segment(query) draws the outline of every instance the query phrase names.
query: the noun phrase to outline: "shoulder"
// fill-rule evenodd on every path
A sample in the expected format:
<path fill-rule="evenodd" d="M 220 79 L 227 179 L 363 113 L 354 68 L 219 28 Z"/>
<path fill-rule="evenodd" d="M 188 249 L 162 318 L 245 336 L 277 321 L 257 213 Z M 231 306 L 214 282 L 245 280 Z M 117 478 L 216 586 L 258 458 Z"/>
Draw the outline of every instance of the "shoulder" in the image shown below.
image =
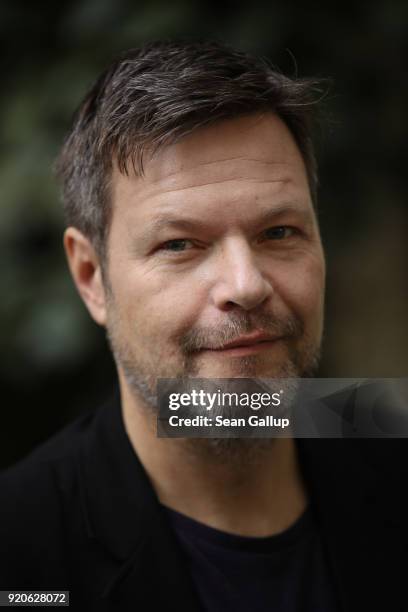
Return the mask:
<path fill-rule="evenodd" d="M 0 491 L 4 502 L 1 509 L 2 513 L 8 505 L 13 504 L 13 510 L 16 510 L 15 502 L 19 497 L 26 500 L 24 506 L 30 503 L 35 504 L 42 502 L 43 507 L 44 498 L 42 494 L 46 491 L 50 494 L 55 487 L 55 466 L 74 464 L 82 443 L 89 433 L 95 416 L 95 410 L 82 416 L 72 423 L 68 425 L 17 463 L 0 473 Z M 37 495 L 33 494 L 37 491 Z"/>
<path fill-rule="evenodd" d="M 408 407 L 402 395 L 396 392 L 394 379 L 378 379 L 359 382 L 323 396 L 312 396 L 309 402 L 306 390 L 306 403 L 299 406 L 299 413 L 295 416 L 300 419 L 301 429 L 306 422 L 305 432 L 310 435 L 310 440 L 300 441 L 299 445 L 305 452 L 303 456 L 305 461 L 312 460 L 316 469 L 333 473 L 333 469 L 352 475 L 359 472 L 359 466 L 364 466 L 378 475 L 382 475 L 393 482 L 406 480 L 408 473 Z"/>
<path fill-rule="evenodd" d="M 0 474 L 0 547 L 8 553 L 0 559 L 0 574 L 7 588 L 19 587 L 12 582 L 19 577 L 30 585 L 31 575 L 36 581 L 36 589 L 41 582 L 41 571 L 47 567 L 48 576 L 55 572 L 55 586 L 59 583 L 58 576 L 62 570 L 62 558 L 66 533 L 66 522 L 67 512 L 72 515 L 70 521 L 81 515 L 76 509 L 79 497 L 79 486 L 76 474 L 80 450 L 92 429 L 95 412 L 84 415 L 55 435 L 25 458 Z"/>
<path fill-rule="evenodd" d="M 338 465 L 344 472 L 358 470 L 360 466 L 365 466 L 377 472 L 392 475 L 396 478 L 406 479 L 408 475 L 408 439 L 404 438 L 315 438 L 297 439 L 297 445 L 302 459 L 307 462 L 311 461 L 324 471 Z"/>

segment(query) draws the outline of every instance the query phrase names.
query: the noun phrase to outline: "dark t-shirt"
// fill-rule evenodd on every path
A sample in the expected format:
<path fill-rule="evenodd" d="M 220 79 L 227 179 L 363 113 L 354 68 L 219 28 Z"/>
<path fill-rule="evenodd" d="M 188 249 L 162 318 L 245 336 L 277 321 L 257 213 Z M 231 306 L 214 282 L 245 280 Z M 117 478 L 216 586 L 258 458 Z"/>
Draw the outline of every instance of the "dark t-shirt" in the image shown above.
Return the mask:
<path fill-rule="evenodd" d="M 169 508 L 165 508 L 180 545 L 185 554 L 203 609 L 207 612 L 330 612 L 336 610 L 334 589 L 317 524 L 309 507 L 293 525 L 282 533 L 267 537 L 246 537 L 234 535 L 209 527 Z"/>

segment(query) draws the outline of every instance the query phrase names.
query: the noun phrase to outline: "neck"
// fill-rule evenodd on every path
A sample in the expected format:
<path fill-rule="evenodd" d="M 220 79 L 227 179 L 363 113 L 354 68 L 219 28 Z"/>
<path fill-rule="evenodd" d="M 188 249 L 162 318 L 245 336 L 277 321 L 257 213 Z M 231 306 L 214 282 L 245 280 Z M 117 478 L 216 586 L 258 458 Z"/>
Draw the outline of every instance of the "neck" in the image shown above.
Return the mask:
<path fill-rule="evenodd" d="M 213 440 L 157 438 L 155 417 L 146 408 L 139 404 L 126 386 L 121 384 L 123 418 L 129 439 L 143 466 L 161 503 L 198 521 L 220 530 L 241 535 L 260 537 L 280 533 L 296 521 L 305 509 L 307 502 L 306 492 L 300 473 L 294 440 L 290 438 L 278 438 L 271 440 L 222 440 L 220 446 Z"/>

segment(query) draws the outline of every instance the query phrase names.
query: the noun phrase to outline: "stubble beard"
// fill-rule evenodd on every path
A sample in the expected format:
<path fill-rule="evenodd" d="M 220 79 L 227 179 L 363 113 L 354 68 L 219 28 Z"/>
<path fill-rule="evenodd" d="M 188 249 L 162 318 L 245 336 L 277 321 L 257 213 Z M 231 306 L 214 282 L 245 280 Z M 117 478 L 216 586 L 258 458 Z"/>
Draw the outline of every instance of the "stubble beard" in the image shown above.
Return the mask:
<path fill-rule="evenodd" d="M 320 356 L 320 342 L 312 342 L 305 338 L 303 323 L 293 316 L 282 319 L 273 318 L 270 314 L 262 314 L 255 317 L 230 312 L 229 321 L 220 329 L 199 328 L 186 330 L 174 339 L 179 348 L 180 357 L 177 363 L 166 361 L 165 355 L 156 354 L 154 345 L 150 356 L 145 350 L 143 360 L 135 353 L 130 342 L 125 341 L 121 332 L 124 328 L 116 307 L 111 296 L 108 306 L 107 336 L 117 367 L 121 369 L 137 406 L 141 406 L 151 419 L 158 415 L 158 400 L 156 386 L 158 378 L 174 378 L 182 380 L 200 377 L 200 367 L 199 350 L 204 347 L 216 348 L 240 335 L 259 329 L 276 336 L 284 336 L 288 338 L 288 356 L 285 362 L 276 365 L 270 373 L 262 373 L 262 378 L 278 378 L 280 388 L 284 387 L 286 397 L 295 402 L 300 378 L 313 376 L 318 368 Z M 275 443 L 275 438 L 186 438 L 177 441 L 182 443 L 187 453 L 194 457 L 207 462 L 224 463 L 235 470 L 251 468 L 259 462 Z M 257 378 L 264 358 L 257 354 L 231 359 L 229 378 Z M 303 336 L 302 349 L 289 348 L 296 343 L 290 341 Z"/>

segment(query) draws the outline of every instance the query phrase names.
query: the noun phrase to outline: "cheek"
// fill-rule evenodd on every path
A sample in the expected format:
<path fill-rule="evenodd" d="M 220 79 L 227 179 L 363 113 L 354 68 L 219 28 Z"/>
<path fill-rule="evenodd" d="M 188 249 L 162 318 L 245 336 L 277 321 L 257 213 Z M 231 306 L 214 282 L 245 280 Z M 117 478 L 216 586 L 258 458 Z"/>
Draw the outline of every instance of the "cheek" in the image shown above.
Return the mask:
<path fill-rule="evenodd" d="M 138 337 L 154 338 L 162 344 L 193 325 L 199 310 L 199 306 L 203 299 L 203 286 L 195 284 L 191 278 L 158 278 L 153 275 L 128 274 L 122 273 L 122 279 L 117 283 L 115 296 L 117 303 L 126 321 L 126 328 L 136 330 Z"/>
<path fill-rule="evenodd" d="M 304 260 L 294 268 L 288 269 L 281 268 L 275 279 L 275 287 L 276 291 L 283 300 L 288 308 L 298 315 L 304 322 L 308 326 L 319 326 L 322 318 L 324 299 L 325 277 L 325 271 L 324 260 L 321 258 L 309 258 Z"/>

